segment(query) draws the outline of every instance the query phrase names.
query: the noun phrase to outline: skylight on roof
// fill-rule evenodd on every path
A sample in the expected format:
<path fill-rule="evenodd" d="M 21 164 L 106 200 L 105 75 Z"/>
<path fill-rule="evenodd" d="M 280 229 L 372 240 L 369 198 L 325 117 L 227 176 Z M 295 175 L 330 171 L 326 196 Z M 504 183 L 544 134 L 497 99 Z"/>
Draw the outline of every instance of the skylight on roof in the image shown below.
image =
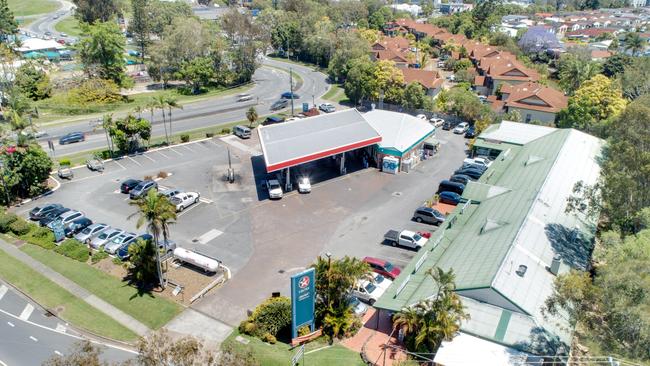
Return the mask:
<path fill-rule="evenodd" d="M 498 221 L 491 219 L 487 218 L 485 222 L 481 229 L 480 234 L 483 234 L 500 228 L 506 225 L 508 223 Z"/>
<path fill-rule="evenodd" d="M 538 162 L 544 160 L 544 158 L 539 156 L 531 155 L 530 154 L 527 160 L 524 164 L 526 166 L 528 166 Z"/>

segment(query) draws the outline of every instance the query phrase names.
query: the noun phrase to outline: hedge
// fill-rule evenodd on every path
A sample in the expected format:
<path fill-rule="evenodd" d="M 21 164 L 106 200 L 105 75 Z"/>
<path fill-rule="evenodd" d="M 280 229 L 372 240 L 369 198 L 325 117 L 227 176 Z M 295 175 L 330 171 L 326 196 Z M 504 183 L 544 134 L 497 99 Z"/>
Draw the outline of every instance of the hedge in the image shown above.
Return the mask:
<path fill-rule="evenodd" d="M 18 218 L 9 225 L 9 230 L 13 233 L 18 236 L 21 236 L 27 234 L 32 230 L 33 226 L 22 218 Z"/>
<path fill-rule="evenodd" d="M 12 213 L 9 213 L 3 212 L 1 213 L 0 214 L 0 232 L 5 233 L 9 232 L 10 230 L 9 226 L 19 218 L 16 214 Z"/>
<path fill-rule="evenodd" d="M 42 247 L 46 249 L 52 249 L 56 247 L 54 243 L 55 237 L 53 232 L 45 227 L 39 227 L 33 224 L 32 229 L 29 233 L 21 236 L 21 238 L 29 243 Z"/>
<path fill-rule="evenodd" d="M 67 239 L 61 243 L 54 251 L 65 256 L 76 260 L 84 263 L 88 261 L 89 255 L 89 251 L 88 247 L 73 239 Z"/>

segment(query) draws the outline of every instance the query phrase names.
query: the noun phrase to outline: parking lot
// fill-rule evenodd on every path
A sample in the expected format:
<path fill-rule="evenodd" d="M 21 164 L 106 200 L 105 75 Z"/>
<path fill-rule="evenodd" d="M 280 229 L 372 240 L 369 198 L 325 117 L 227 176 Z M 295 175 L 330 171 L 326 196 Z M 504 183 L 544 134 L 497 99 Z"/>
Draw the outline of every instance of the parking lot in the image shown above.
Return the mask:
<path fill-rule="evenodd" d="M 233 278 L 222 287 L 213 291 L 194 307 L 231 325 L 237 325 L 246 315 L 246 311 L 276 291 L 289 295 L 289 277 L 313 263 L 315 257 L 330 252 L 335 257 L 349 255 L 361 258 L 371 256 L 388 260 L 402 267 L 415 255 L 414 251 L 382 244 L 383 234 L 390 229 L 409 229 L 417 231 L 435 231 L 437 226 L 416 223 L 410 220 L 414 210 L 433 195 L 440 180 L 448 178 L 463 160 L 466 140 L 447 131 L 438 131 L 438 138 L 441 142 L 440 154 L 423 162 L 409 174 L 389 175 L 372 168 L 359 171 L 315 184 L 310 194 L 289 193 L 281 200 L 271 201 L 260 188 L 259 169 L 253 169 L 260 151 L 256 132 L 247 140 L 230 137 L 215 138 L 157 150 L 107 163 L 103 173 L 92 172 L 84 167 L 74 170 L 74 179 L 61 182 L 61 187 L 52 194 L 18 208 L 17 212 L 24 215 L 34 206 L 54 202 L 82 211 L 95 222 L 104 222 L 112 226 L 140 234 L 145 230 L 135 228 L 137 218 L 127 219 L 136 211 L 127 195 L 119 192 L 119 183 L 128 178 L 142 179 L 146 176 L 156 177 L 160 171 L 172 174 L 157 181 L 161 188 L 174 188 L 201 193 L 201 201 L 180 213 L 177 222 L 171 226 L 171 237 L 179 246 L 196 250 L 222 260 L 232 271 Z M 229 184 L 225 178 L 228 162 L 228 148 L 236 177 L 235 183 Z"/>

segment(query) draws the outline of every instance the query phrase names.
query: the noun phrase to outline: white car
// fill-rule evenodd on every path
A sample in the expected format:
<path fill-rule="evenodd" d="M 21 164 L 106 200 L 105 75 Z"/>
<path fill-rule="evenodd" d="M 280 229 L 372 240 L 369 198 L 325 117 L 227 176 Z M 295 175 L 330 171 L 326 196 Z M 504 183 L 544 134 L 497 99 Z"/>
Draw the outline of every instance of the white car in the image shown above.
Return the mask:
<path fill-rule="evenodd" d="M 425 121 L 429 120 L 428 119 L 426 115 L 424 114 L 419 114 L 415 116 L 417 117 L 415 118 L 421 119 Z"/>
<path fill-rule="evenodd" d="M 281 199 L 283 196 L 283 191 L 281 186 L 278 180 L 274 179 L 271 179 L 266 181 L 266 188 L 268 189 L 269 195 L 271 199 Z"/>
<path fill-rule="evenodd" d="M 181 192 L 172 197 L 170 200 L 171 203 L 176 206 L 176 212 L 182 211 L 186 208 L 194 204 L 199 202 L 200 194 L 197 192 Z"/>
<path fill-rule="evenodd" d="M 311 186 L 310 181 L 308 177 L 300 177 L 298 180 L 298 189 L 299 193 L 310 193 L 311 191 Z"/>
<path fill-rule="evenodd" d="M 63 226 L 67 225 L 68 224 L 77 219 L 81 218 L 85 216 L 82 212 L 73 210 L 71 210 L 60 215 L 58 219 L 51 222 L 47 224 L 47 227 L 52 230 L 54 226 L 57 221 L 60 221 Z"/>
<path fill-rule="evenodd" d="M 331 113 L 336 111 L 336 109 L 334 105 L 330 103 L 323 103 L 319 105 L 319 110 L 320 110 L 326 113 Z"/>
<path fill-rule="evenodd" d="M 466 164 L 470 164 L 479 165 L 483 166 L 487 168 L 488 167 L 492 164 L 492 161 L 486 158 L 482 157 L 477 157 L 473 158 L 470 158 L 464 159 L 463 163 Z"/>
<path fill-rule="evenodd" d="M 372 305 L 377 301 L 390 285 L 391 285 L 392 281 L 379 274 L 375 273 L 374 272 L 372 281 L 365 280 L 361 280 L 355 285 L 353 289 L 352 294 L 360 300 L 364 301 Z"/>
<path fill-rule="evenodd" d="M 442 118 L 438 118 L 434 117 L 429 120 L 431 124 L 433 124 L 434 127 L 440 127 L 444 124 L 444 120 Z"/>
<path fill-rule="evenodd" d="M 459 124 L 453 129 L 453 133 L 456 134 L 462 134 L 466 132 L 469 128 L 469 124 L 467 122 L 463 122 Z"/>

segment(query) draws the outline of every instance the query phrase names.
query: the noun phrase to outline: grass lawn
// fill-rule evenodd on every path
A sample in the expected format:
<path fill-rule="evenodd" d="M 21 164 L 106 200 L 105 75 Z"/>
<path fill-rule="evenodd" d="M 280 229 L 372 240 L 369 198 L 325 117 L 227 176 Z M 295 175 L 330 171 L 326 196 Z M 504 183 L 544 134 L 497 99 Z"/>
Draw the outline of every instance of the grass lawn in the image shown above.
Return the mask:
<path fill-rule="evenodd" d="M 79 27 L 79 22 L 74 16 L 69 16 L 60 21 L 55 25 L 55 29 L 59 32 L 67 33 L 68 36 L 72 36 L 77 37 L 81 35 L 81 30 Z"/>
<path fill-rule="evenodd" d="M 21 248 L 24 252 L 48 266 L 100 298 L 126 313 L 153 329 L 157 329 L 167 323 L 182 310 L 181 306 L 160 297 L 156 297 L 152 294 L 141 294 L 134 288 L 114 277 L 88 265 L 33 245 L 26 244 Z"/>
<path fill-rule="evenodd" d="M 49 0 L 8 0 L 8 4 L 9 8 L 14 12 L 14 16 L 26 16 L 30 15 L 50 13 L 55 11 L 59 8 L 59 4 L 55 1 Z"/>
<path fill-rule="evenodd" d="M 48 309 L 53 310 L 57 308 L 63 309 L 57 316 L 78 327 L 99 335 L 114 339 L 125 341 L 131 341 L 136 339 L 137 335 L 108 316 L 67 291 L 21 262 L 0 250 L 0 276 L 11 284 L 27 294 L 37 302 Z"/>
<path fill-rule="evenodd" d="M 230 344 L 235 349 L 245 351 L 251 350 L 255 358 L 261 365 L 268 366 L 284 366 L 290 364 L 291 358 L 297 351 L 297 349 L 291 350 L 288 344 L 279 342 L 273 345 L 263 342 L 257 338 L 242 335 L 242 337 L 250 341 L 246 346 L 234 339 L 241 334 L 235 329 L 228 338 L 224 341 L 223 345 Z M 340 345 L 336 345 L 304 355 L 305 365 L 314 366 L 329 366 L 333 365 L 360 366 L 365 365 L 362 360 L 359 354 Z M 310 343 L 305 346 L 305 353 L 327 346 L 324 337 Z M 301 361 L 300 366 L 304 365 Z"/>
<path fill-rule="evenodd" d="M 344 103 L 348 101 L 348 99 L 345 93 L 343 86 L 339 84 L 333 84 L 330 88 L 327 93 L 323 95 L 323 99 L 338 103 Z"/>

